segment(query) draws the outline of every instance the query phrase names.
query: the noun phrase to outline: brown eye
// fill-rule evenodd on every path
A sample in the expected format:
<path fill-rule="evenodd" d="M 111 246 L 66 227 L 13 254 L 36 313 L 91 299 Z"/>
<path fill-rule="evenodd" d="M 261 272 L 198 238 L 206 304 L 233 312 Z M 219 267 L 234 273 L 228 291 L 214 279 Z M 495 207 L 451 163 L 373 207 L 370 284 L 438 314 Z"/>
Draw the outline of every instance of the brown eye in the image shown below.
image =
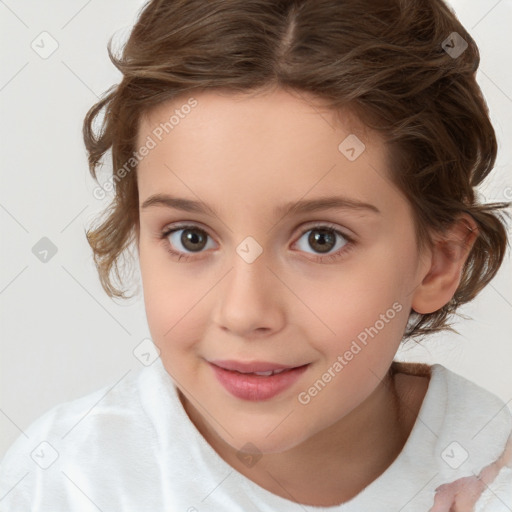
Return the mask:
<path fill-rule="evenodd" d="M 313 226 L 303 230 L 301 236 L 296 243 L 301 251 L 308 252 L 314 255 L 321 255 L 334 251 L 334 253 L 338 253 L 341 251 L 350 243 L 351 239 L 333 227 L 326 225 L 321 225 L 319 226 Z"/>
<path fill-rule="evenodd" d="M 192 251 L 199 251 L 203 249 L 206 244 L 207 235 L 199 230 L 195 229 L 184 229 L 181 234 L 180 241 L 187 250 Z"/>
<path fill-rule="evenodd" d="M 209 236 L 205 231 L 197 227 L 191 226 L 184 226 L 172 229 L 171 229 L 164 233 L 163 237 L 168 238 L 170 245 L 177 251 L 186 253 L 189 252 L 201 252 L 206 248 L 208 242 Z"/>
<path fill-rule="evenodd" d="M 335 233 L 331 230 L 319 229 L 310 230 L 310 234 L 308 238 L 308 242 L 312 248 L 319 252 L 323 253 L 328 252 L 335 246 L 336 242 L 336 237 Z"/>

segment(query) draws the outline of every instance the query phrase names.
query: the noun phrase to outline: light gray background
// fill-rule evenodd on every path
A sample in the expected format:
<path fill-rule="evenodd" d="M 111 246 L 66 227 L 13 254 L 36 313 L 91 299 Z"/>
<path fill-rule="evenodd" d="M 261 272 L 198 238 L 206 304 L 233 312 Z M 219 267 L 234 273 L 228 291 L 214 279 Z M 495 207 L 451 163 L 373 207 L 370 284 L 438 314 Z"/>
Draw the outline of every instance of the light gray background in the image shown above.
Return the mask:
<path fill-rule="evenodd" d="M 143 2 L 139 0 L 37 1 L 0 0 L 0 33 L 1 177 L 0 200 L 1 250 L 0 282 L 1 334 L 0 456 L 26 427 L 54 405 L 80 397 L 104 386 L 114 386 L 119 380 L 142 365 L 132 351 L 149 334 L 142 298 L 116 304 L 101 289 L 84 231 L 109 201 L 97 201 L 92 194 L 95 184 L 88 172 L 81 133 L 84 113 L 111 84 L 120 82 L 121 75 L 108 60 L 106 42 L 117 31 L 116 41 L 124 42 Z M 499 274 L 474 302 L 462 310 L 474 319 L 456 324 L 461 336 L 448 333 L 432 338 L 428 344 L 399 353 L 399 359 L 440 363 L 497 394 L 512 407 L 512 285 L 510 253 Z M 486 97 L 499 141 L 500 153 L 493 178 L 482 191 L 487 200 L 512 200 L 512 66 L 512 37 L 509 30 L 512 20 L 512 0 L 452 0 L 450 4 L 480 46 L 482 61 L 477 77 Z M 48 237 L 59 251 L 44 264 L 32 252 L 32 248 L 42 237 Z M 30 46 L 44 37 L 47 50 L 51 40 L 40 35 L 45 30 L 59 43 L 56 51 L 44 60 Z M 106 164 L 101 178 L 105 180 L 111 167 Z"/>

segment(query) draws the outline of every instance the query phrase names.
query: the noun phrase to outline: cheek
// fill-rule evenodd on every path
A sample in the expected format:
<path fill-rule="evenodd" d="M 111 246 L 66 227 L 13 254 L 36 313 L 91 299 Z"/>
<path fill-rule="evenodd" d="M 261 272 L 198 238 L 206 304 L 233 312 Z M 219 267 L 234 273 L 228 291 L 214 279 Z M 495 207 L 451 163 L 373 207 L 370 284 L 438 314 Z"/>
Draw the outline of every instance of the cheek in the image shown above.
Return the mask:
<path fill-rule="evenodd" d="M 163 351 L 179 347 L 197 338 L 195 331 L 200 325 L 200 309 L 197 303 L 201 294 L 197 293 L 190 289 L 182 290 L 176 282 L 166 285 L 162 282 L 154 282 L 144 284 L 144 298 L 147 321 L 154 343 Z"/>
<path fill-rule="evenodd" d="M 204 333 L 211 316 L 212 293 L 215 285 L 223 275 L 206 271 L 203 276 L 199 271 L 197 266 L 184 263 L 177 264 L 167 253 L 164 248 L 141 244 L 140 251 L 140 270 L 143 286 L 144 302 L 148 326 L 154 343 L 160 349 L 162 358 L 166 361 L 170 361 L 180 353 L 191 353 L 199 347 L 199 341 L 204 337 Z"/>
<path fill-rule="evenodd" d="M 377 282 L 372 272 L 358 275 L 359 279 L 347 279 L 345 291 L 338 294 L 339 299 L 330 302 L 322 314 L 335 334 L 329 333 L 320 337 L 312 331 L 308 334 L 311 343 L 321 355 L 317 369 L 305 385 L 299 398 L 299 403 L 306 406 L 312 418 L 318 418 L 318 422 L 326 421 L 331 422 L 340 417 L 340 411 L 346 414 L 369 396 L 389 369 L 400 343 L 407 321 L 409 307 L 403 304 L 399 292 L 399 277 L 389 273 Z"/>
<path fill-rule="evenodd" d="M 146 315 L 153 341 L 161 350 L 165 349 L 166 340 L 172 340 L 175 336 L 175 332 L 186 317 L 187 312 L 197 300 L 198 295 L 194 290 L 191 282 L 185 283 L 182 273 L 175 270 L 178 266 L 170 264 L 169 257 L 164 248 L 142 242 L 140 248 L 139 259 Z"/>
<path fill-rule="evenodd" d="M 363 339 L 365 331 L 376 325 L 379 331 L 386 331 L 386 337 L 394 339 L 401 337 L 407 318 L 409 305 L 406 291 L 409 286 L 404 267 L 398 268 L 391 252 L 387 254 L 383 251 L 375 251 L 351 262 L 350 265 L 340 266 L 339 271 L 307 278 L 295 276 L 294 293 L 303 299 L 308 308 L 297 305 L 295 322 L 306 325 L 305 319 L 309 318 L 309 324 L 316 335 L 310 335 L 312 341 L 320 336 L 324 341 L 328 340 L 335 350 L 340 349 L 361 334 Z"/>
<path fill-rule="evenodd" d="M 308 332 L 310 343 L 321 355 L 321 361 L 309 385 L 313 386 L 312 393 L 316 393 L 313 408 L 331 412 L 334 417 L 341 408 L 351 408 L 368 396 L 388 370 L 401 341 L 410 311 L 410 297 L 407 292 L 410 285 L 409 267 L 414 263 L 414 253 L 404 247 L 383 246 L 378 250 L 367 253 L 348 269 L 338 274 L 335 280 L 325 281 L 324 286 L 310 296 L 314 302 L 308 303 L 330 329 L 325 328 L 315 319 L 315 329 Z M 320 392 L 314 387 L 316 381 L 320 390 L 327 381 L 326 390 Z M 397 253 L 402 255 L 402 265 L 397 265 Z M 311 398 L 306 389 L 305 400 Z"/>

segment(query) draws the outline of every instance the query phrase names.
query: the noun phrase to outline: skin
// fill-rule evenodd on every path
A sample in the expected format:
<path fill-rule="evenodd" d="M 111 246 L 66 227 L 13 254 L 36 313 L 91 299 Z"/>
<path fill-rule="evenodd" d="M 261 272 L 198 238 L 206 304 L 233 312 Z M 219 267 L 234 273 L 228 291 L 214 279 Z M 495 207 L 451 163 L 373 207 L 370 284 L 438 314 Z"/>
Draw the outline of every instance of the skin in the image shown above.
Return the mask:
<path fill-rule="evenodd" d="M 147 319 L 153 341 L 161 351 L 162 362 L 177 386 L 183 406 L 198 430 L 226 462 L 262 487 L 289 500 L 316 506 L 330 506 L 349 500 L 383 472 L 399 454 L 413 426 L 428 385 L 428 377 L 399 374 L 393 377 L 387 374 L 401 340 L 411 308 L 421 313 L 433 312 L 449 302 L 459 283 L 461 269 L 476 234 L 476 227 L 470 218 L 463 218 L 421 254 L 417 247 L 411 207 L 389 177 L 389 156 L 383 142 L 347 111 L 338 119 L 311 96 L 276 89 L 254 96 L 209 92 L 192 95 L 199 103 L 141 160 L 137 172 L 140 208 L 137 240 Z M 294 366 L 310 363 L 308 369 L 292 387 L 268 401 L 250 402 L 233 397 L 219 384 L 207 360 L 273 361 Z M 371 326 L 397 302 L 402 309 L 306 406 L 297 397 L 323 375 L 364 329 Z M 298 214 L 274 214 L 273 209 L 285 202 L 341 195 L 374 205 L 381 213 L 364 210 L 327 210 Z M 352 245 L 339 235 L 328 247 L 328 255 L 345 250 L 340 258 L 315 262 L 315 256 L 326 256 L 310 243 L 301 230 L 327 224 L 354 238 Z M 211 204 L 219 215 L 185 212 L 160 205 L 142 208 L 144 201 L 158 192 Z M 157 106 L 141 119 L 138 135 L 139 146 L 189 98 L 185 96 Z M 161 239 L 164 229 L 180 222 L 192 223 L 208 235 L 204 244 L 184 246 L 180 240 L 183 230 Z M 357 159 L 351 162 L 337 148 L 349 134 L 355 134 L 367 147 Z M 257 241 L 263 253 L 249 264 L 235 250 L 248 235 Z M 246 443 L 252 443 L 262 455 L 253 466 L 245 465 L 236 454 Z M 169 246 L 191 258 L 178 260 L 165 249 Z"/>

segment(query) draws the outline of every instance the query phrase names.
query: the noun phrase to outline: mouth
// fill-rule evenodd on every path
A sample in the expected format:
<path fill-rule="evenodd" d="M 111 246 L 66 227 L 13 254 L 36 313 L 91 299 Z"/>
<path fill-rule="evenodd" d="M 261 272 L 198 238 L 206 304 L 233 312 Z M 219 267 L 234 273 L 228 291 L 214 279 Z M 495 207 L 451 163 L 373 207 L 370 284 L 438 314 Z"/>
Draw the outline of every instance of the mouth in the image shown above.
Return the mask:
<path fill-rule="evenodd" d="M 280 373 L 284 371 L 291 370 L 304 366 L 310 363 L 295 365 L 290 365 L 278 363 L 262 361 L 245 362 L 230 360 L 214 360 L 209 362 L 214 365 L 227 370 L 235 371 L 239 373 L 248 374 L 270 375 L 273 373 Z"/>
<path fill-rule="evenodd" d="M 245 363 L 233 361 L 215 361 L 209 363 L 218 381 L 229 393 L 237 398 L 250 401 L 257 401 L 268 400 L 290 388 L 309 367 L 310 363 L 297 366 L 265 362 L 259 362 Z"/>
<path fill-rule="evenodd" d="M 241 372 L 237 370 L 229 370 L 227 371 L 231 371 L 245 375 L 249 375 L 266 376 L 270 376 L 285 372 L 285 371 L 289 371 L 292 369 L 282 369 L 278 370 L 273 370 L 261 372 Z M 296 368 L 291 368 L 294 369 Z"/>

